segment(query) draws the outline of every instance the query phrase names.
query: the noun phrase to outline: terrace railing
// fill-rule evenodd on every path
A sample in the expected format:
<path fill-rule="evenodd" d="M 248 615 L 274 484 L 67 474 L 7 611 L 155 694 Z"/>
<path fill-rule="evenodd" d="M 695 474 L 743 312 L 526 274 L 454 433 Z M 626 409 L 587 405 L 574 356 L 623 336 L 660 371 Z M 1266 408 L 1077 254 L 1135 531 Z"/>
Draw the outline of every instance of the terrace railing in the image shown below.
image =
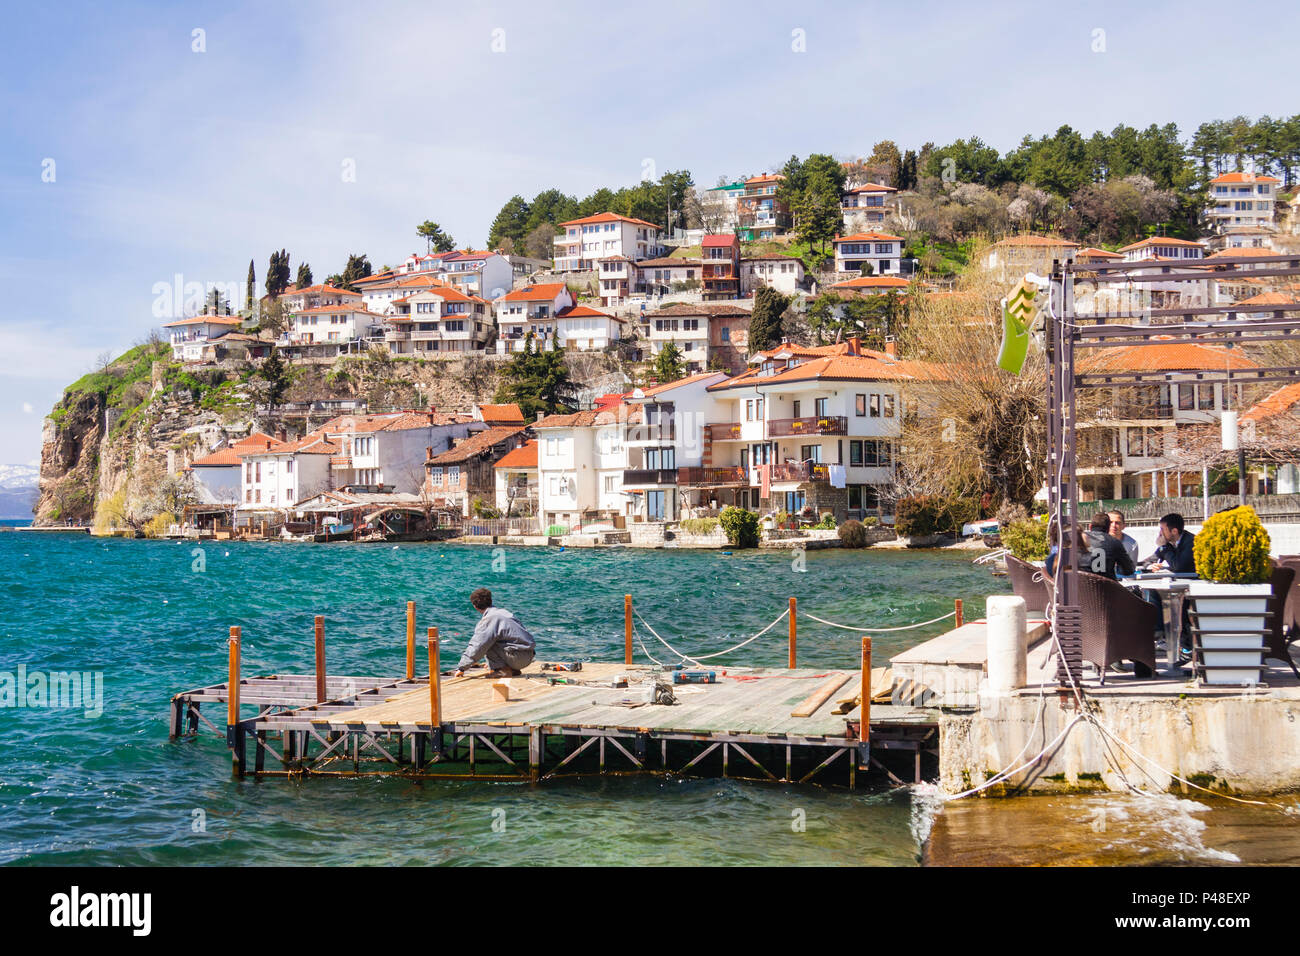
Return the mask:
<path fill-rule="evenodd" d="M 678 469 L 677 485 L 702 486 L 733 485 L 748 485 L 750 480 L 746 470 L 738 466 L 714 467 L 687 466 Z"/>
<path fill-rule="evenodd" d="M 847 416 L 812 416 L 786 419 L 773 419 L 768 421 L 768 433 L 770 437 L 781 437 L 805 435 L 847 435 Z"/>

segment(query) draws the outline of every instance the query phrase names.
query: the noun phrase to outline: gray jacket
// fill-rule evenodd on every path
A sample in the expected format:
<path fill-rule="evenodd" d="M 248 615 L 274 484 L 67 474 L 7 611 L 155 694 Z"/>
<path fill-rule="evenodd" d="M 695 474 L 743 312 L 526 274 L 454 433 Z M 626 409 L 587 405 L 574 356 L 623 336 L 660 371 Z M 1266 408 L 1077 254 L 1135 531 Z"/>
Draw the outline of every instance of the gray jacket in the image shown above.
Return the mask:
<path fill-rule="evenodd" d="M 489 649 L 496 647 L 504 651 L 516 651 L 535 650 L 536 640 L 508 610 L 493 606 L 483 612 L 470 641 L 456 668 L 464 669 L 486 655 Z"/>

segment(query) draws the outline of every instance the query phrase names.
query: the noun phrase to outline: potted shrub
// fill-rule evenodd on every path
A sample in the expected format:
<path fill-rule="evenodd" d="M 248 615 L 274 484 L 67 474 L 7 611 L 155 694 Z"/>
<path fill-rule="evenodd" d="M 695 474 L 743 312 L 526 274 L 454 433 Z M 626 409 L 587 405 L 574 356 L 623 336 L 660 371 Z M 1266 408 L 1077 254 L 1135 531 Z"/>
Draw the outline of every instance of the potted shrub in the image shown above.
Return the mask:
<path fill-rule="evenodd" d="M 1187 598 L 1191 601 L 1193 637 L 1199 652 L 1198 673 L 1205 684 L 1257 684 L 1263 664 L 1267 604 L 1271 595 L 1270 539 L 1255 511 L 1246 505 L 1212 515 L 1194 540 L 1194 555 L 1200 580 L 1191 582 Z"/>
<path fill-rule="evenodd" d="M 791 516 L 789 512 L 784 510 L 782 510 L 777 513 L 776 518 L 777 527 L 780 529 L 786 529 L 790 527 L 791 521 Z"/>

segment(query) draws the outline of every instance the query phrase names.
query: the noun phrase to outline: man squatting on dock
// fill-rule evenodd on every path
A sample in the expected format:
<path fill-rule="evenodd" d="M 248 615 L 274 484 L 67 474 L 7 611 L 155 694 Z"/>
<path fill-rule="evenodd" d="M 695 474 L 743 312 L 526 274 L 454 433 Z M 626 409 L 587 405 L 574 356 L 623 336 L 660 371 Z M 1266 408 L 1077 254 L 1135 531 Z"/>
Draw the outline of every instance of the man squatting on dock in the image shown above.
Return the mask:
<path fill-rule="evenodd" d="M 462 677 L 465 670 L 484 656 L 490 669 L 489 677 L 517 676 L 534 660 L 536 641 L 511 612 L 505 609 L 493 606 L 491 590 L 479 587 L 470 596 L 471 605 L 482 614 L 470 641 L 458 664 L 453 676 Z"/>

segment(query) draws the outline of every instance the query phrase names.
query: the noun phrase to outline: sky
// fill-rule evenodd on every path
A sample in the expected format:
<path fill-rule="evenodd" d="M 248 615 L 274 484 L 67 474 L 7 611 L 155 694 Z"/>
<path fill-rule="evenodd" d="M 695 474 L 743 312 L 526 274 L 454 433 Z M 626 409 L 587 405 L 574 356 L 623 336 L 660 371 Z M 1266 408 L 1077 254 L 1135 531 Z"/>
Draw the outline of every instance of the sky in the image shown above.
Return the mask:
<path fill-rule="evenodd" d="M 106 351 L 118 354 L 170 319 L 155 314 L 188 283 L 240 283 L 253 258 L 260 290 L 270 252 L 287 248 L 292 270 L 307 260 L 317 280 L 341 270 L 349 253 L 366 253 L 377 268 L 423 248 L 414 227 L 432 218 L 462 245 L 483 246 L 492 220 L 506 199 L 555 187 L 577 196 L 685 167 L 699 184 L 777 169 L 791 154 L 867 155 L 882 138 L 908 149 L 974 135 L 1003 151 L 1067 123 L 1080 131 L 1176 122 L 1186 134 L 1207 119 L 1296 113 L 1288 31 L 1267 26 L 1291 21 L 1289 4 L 1255 3 L 1237 27 L 1225 21 L 1222 4 L 831 2 L 481 3 L 128 2 L 27 5 L 0 37 L 0 463 L 37 463 L 43 420 L 63 391 Z"/>

